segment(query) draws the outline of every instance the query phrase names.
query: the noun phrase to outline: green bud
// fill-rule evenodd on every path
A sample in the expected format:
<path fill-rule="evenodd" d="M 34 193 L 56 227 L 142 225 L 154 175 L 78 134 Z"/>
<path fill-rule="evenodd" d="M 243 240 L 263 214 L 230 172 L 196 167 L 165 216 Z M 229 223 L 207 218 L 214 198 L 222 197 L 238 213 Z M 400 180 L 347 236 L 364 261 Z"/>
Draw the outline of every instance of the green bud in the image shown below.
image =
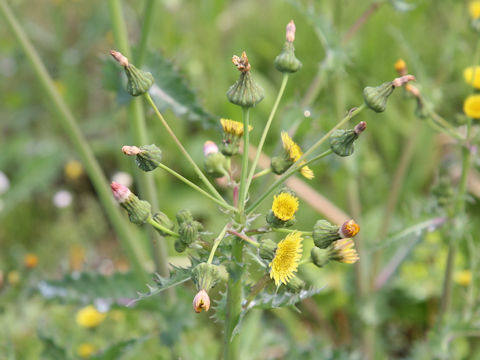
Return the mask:
<path fill-rule="evenodd" d="M 177 252 L 180 253 L 184 252 L 186 249 L 187 245 L 184 243 L 179 239 L 177 239 L 174 244 L 174 247 Z"/>
<path fill-rule="evenodd" d="M 327 248 L 332 242 L 341 238 L 339 231 L 340 227 L 332 224 L 326 220 L 318 220 L 314 226 L 312 237 L 316 247 L 323 249 Z"/>
<path fill-rule="evenodd" d="M 264 238 L 266 239 L 261 239 L 259 245 L 259 254 L 262 259 L 271 261 L 274 258 L 276 249 L 277 249 L 277 244 L 272 240 L 268 238 Z"/>
<path fill-rule="evenodd" d="M 352 155 L 354 151 L 354 143 L 358 138 L 360 133 L 364 131 L 366 127 L 366 122 L 362 121 L 353 129 L 345 130 L 335 130 L 329 138 L 329 142 L 331 150 L 336 154 L 343 157 Z"/>
<path fill-rule="evenodd" d="M 270 165 L 273 173 L 280 175 L 282 174 L 292 166 L 293 162 L 291 159 L 287 158 L 284 156 L 276 156 L 271 158 L 271 163 Z"/>
<path fill-rule="evenodd" d="M 151 205 L 146 201 L 141 200 L 126 187 L 125 186 L 115 182 L 111 182 L 111 187 L 113 194 L 115 198 L 123 208 L 127 211 L 130 221 L 135 224 L 139 225 L 143 224 L 150 218 L 151 214 Z"/>
<path fill-rule="evenodd" d="M 294 46 L 292 42 L 286 41 L 284 45 L 281 53 L 275 58 L 274 62 L 275 68 L 279 71 L 283 73 L 293 73 L 297 71 L 302 67 L 302 63 L 296 58 L 295 54 L 295 50 Z"/>
<path fill-rule="evenodd" d="M 235 56 L 231 60 L 241 72 L 239 79 L 231 86 L 227 92 L 227 97 L 231 103 L 244 107 L 253 107 L 264 99 L 264 90 L 252 79 L 250 72 L 250 64 L 248 63 L 248 59 L 245 52 L 243 52 L 241 57 Z"/>
<path fill-rule="evenodd" d="M 329 261 L 329 251 L 326 249 L 321 249 L 317 247 L 313 247 L 311 250 L 311 258 L 313 263 L 318 267 L 322 267 L 326 265 Z"/>
<path fill-rule="evenodd" d="M 193 221 L 193 217 L 190 211 L 185 209 L 184 209 L 177 212 L 176 217 L 178 224 L 180 225 L 185 222 Z"/>
<path fill-rule="evenodd" d="M 286 221 L 282 221 L 282 220 L 277 218 L 272 210 L 269 210 L 269 211 L 266 216 L 266 220 L 268 224 L 269 224 L 273 227 L 278 228 L 282 227 L 283 228 L 292 226 L 296 224 L 296 219 L 295 217 L 291 219 Z"/>
<path fill-rule="evenodd" d="M 167 215 L 160 211 L 158 211 L 152 217 L 154 221 L 155 221 L 166 228 L 170 230 L 174 230 L 175 226 L 175 224 L 171 221 Z M 156 228 L 155 229 L 163 236 L 167 236 L 169 235 L 160 230 Z"/>
<path fill-rule="evenodd" d="M 204 263 L 199 263 L 192 271 L 192 278 L 198 290 L 202 290 L 208 291 L 213 288 L 220 279 L 219 271 L 217 266 L 212 264 Z"/>
<path fill-rule="evenodd" d="M 305 282 L 298 277 L 299 276 L 295 276 L 289 280 L 286 285 L 287 289 L 294 293 L 297 293 L 301 291 L 305 286 Z"/>
<path fill-rule="evenodd" d="M 218 151 L 218 147 L 211 141 L 207 141 L 204 146 L 204 152 L 205 156 L 204 161 L 204 167 L 206 172 L 213 177 L 218 178 L 216 177 L 221 177 L 225 176 L 228 172 L 228 160 L 225 155 Z M 215 151 L 211 150 L 215 148 Z M 210 149 L 210 151 L 207 150 Z"/>
<path fill-rule="evenodd" d="M 138 96 L 143 94 L 147 92 L 149 88 L 153 85 L 154 81 L 152 74 L 136 68 L 134 65 L 130 64 L 127 58 L 120 53 L 113 50 L 109 52 L 115 60 L 122 66 L 123 66 L 128 80 L 127 85 L 127 91 L 130 95 L 134 96 Z"/>
<path fill-rule="evenodd" d="M 180 224 L 178 233 L 180 235 L 179 239 L 188 246 L 189 245 L 193 243 L 198 237 L 198 227 L 196 223 L 198 223 L 195 221 L 188 221 Z"/>
<path fill-rule="evenodd" d="M 386 82 L 376 87 L 366 87 L 363 92 L 364 98 L 365 103 L 368 107 L 376 112 L 381 112 L 385 111 L 388 98 L 392 93 L 395 88 L 392 82 Z"/>
<path fill-rule="evenodd" d="M 136 157 L 136 163 L 142 170 L 147 172 L 155 169 L 159 166 L 157 164 L 161 162 L 162 158 L 162 152 L 156 145 L 152 144 L 150 145 L 145 145 L 140 147 L 140 153 Z"/>

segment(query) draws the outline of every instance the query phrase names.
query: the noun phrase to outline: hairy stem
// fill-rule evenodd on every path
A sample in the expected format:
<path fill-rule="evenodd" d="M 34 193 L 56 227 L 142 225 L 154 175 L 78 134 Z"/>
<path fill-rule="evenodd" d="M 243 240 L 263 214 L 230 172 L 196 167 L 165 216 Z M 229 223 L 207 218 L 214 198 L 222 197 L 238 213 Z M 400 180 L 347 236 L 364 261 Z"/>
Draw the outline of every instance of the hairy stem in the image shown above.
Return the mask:
<path fill-rule="evenodd" d="M 177 233 L 169 229 L 158 223 L 152 218 L 150 217 L 147 221 L 150 225 L 159 230 L 173 237 L 177 237 L 177 239 L 180 235 Z"/>
<path fill-rule="evenodd" d="M 239 196 L 238 208 L 241 214 L 244 209 L 246 196 L 247 192 L 247 183 L 248 161 L 249 139 L 249 130 L 248 132 L 249 125 L 249 108 L 243 107 L 242 109 L 244 130 L 243 143 L 242 166 L 240 183 Z"/>
<path fill-rule="evenodd" d="M 216 250 L 221 242 L 224 238 L 228 228 L 230 225 L 231 224 L 226 224 L 220 233 L 214 241 L 207 261 L 208 264 L 211 264 L 213 260 Z"/>

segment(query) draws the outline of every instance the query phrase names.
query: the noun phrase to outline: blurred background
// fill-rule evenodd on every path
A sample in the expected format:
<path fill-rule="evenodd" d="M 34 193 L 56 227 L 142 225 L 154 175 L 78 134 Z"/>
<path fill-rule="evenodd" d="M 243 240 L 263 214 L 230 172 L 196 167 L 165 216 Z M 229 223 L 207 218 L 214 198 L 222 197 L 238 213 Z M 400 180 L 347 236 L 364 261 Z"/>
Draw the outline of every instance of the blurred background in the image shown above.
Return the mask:
<path fill-rule="evenodd" d="M 178 300 L 170 304 L 162 293 L 130 308 L 124 305 L 146 287 L 132 279 L 128 257 L 123 251 L 74 147 L 64 130 L 16 39 L 0 17 L 0 258 L 0 359 L 60 359 L 86 357 L 109 359 L 219 359 L 222 331 L 210 313 L 195 314 L 190 308 L 195 288 L 189 283 L 176 288 Z M 295 307 L 251 312 L 244 321 L 241 336 L 242 356 L 251 359 L 363 359 L 366 346 L 377 359 L 480 358 L 480 351 L 476 339 L 455 334 L 478 330 L 478 293 L 475 279 L 480 187 L 473 170 L 464 225 L 469 227 L 467 239 L 461 243 L 455 269 L 454 312 L 445 329 L 432 331 L 441 293 L 448 237 L 444 231 L 429 225 L 444 216 L 435 188 L 439 173 L 448 171 L 454 185 L 460 163 L 459 152 L 450 138 L 440 135 L 415 115 L 416 102 L 399 89 L 390 98 L 386 113 L 363 112 L 356 120 L 368 122 L 368 128 L 356 144 L 356 153 L 348 158 L 329 157 L 311 167 L 317 176 L 307 184 L 330 201 L 335 209 L 354 217 L 361 226 L 360 262 L 354 267 L 338 264 L 303 274 L 312 286 L 325 287 L 320 293 Z M 207 140 L 221 141 L 219 117 L 241 120 L 241 110 L 227 101 L 225 92 L 238 76 L 230 58 L 246 50 L 256 80 L 265 88 L 266 98 L 251 113 L 253 144 L 257 143 L 282 80 L 272 63 L 284 43 L 285 25 L 294 18 L 296 26 L 296 55 L 303 63 L 302 70 L 292 76 L 263 151 L 270 156 L 280 151 L 280 130 L 296 129 L 295 139 L 306 149 L 345 115 L 347 110 L 363 103 L 362 88 L 376 86 L 397 76 L 393 65 L 399 57 L 406 61 L 409 72 L 417 77 L 416 85 L 440 115 L 456 126 L 463 126 L 462 103 L 472 89 L 463 82 L 463 69 L 472 64 L 477 33 L 471 28 L 466 1 L 451 0 L 373 1 L 334 0 L 236 1 L 214 0 L 204 1 L 162 0 L 156 5 L 145 67 L 162 80 L 170 99 L 159 100 L 165 116 L 196 161 L 202 163 L 202 144 Z M 100 1 L 16 0 L 8 2 L 53 77 L 56 89 L 69 106 L 108 180 L 125 184 L 135 191 L 139 169 L 119 149 L 132 141 L 124 82 L 120 69 L 109 56 L 109 49 L 116 49 L 108 5 Z M 209 231 L 222 225 L 213 205 L 161 170 L 154 173 L 160 209 L 172 218 L 179 209 L 190 209 Z M 165 162 L 189 178 L 196 178 L 149 109 L 145 106 L 149 140 L 162 148 Z M 134 52 L 140 40 L 145 1 L 122 1 L 128 36 Z M 301 201 L 297 227 L 309 231 L 318 218 L 336 219 L 323 205 Z M 77 312 L 91 304 L 108 315 L 93 326 L 82 325 Z M 144 265 L 153 271 L 149 235 L 131 226 L 146 257 Z M 189 262 L 174 251 L 172 241 L 167 241 L 172 263 L 181 265 Z M 259 182 L 256 192 L 268 183 Z"/>

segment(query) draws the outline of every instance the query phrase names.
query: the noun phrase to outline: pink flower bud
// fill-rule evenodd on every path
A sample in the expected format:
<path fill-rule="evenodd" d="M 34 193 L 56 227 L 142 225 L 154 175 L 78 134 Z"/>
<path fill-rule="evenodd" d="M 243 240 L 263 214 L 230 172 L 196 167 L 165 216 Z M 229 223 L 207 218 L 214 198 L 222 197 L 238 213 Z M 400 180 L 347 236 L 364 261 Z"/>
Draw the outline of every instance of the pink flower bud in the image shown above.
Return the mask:
<path fill-rule="evenodd" d="M 364 121 L 362 121 L 356 125 L 354 129 L 355 133 L 358 135 L 363 132 L 366 128 L 367 127 L 367 123 Z"/>
<path fill-rule="evenodd" d="M 413 81 L 415 80 L 415 76 L 411 75 L 405 75 L 394 79 L 392 82 L 392 86 L 395 87 L 399 87 L 403 85 L 408 83 L 409 81 Z"/>
<path fill-rule="evenodd" d="M 204 289 L 201 289 L 196 295 L 193 300 L 193 306 L 195 313 L 199 313 L 203 310 L 208 311 L 210 306 L 210 299 L 207 293 Z"/>
<path fill-rule="evenodd" d="M 135 146 L 123 146 L 122 149 L 122 151 L 125 155 L 132 156 L 138 155 L 141 151 L 140 148 L 139 148 Z"/>
<path fill-rule="evenodd" d="M 113 58 L 122 66 L 124 67 L 128 67 L 129 65 L 128 59 L 123 55 L 119 52 L 114 50 L 111 50 L 110 53 Z"/>
<path fill-rule="evenodd" d="M 204 156 L 207 156 L 214 153 L 218 153 L 219 151 L 219 149 L 217 145 L 212 141 L 206 141 L 204 144 L 203 148 Z"/>
<path fill-rule="evenodd" d="M 293 20 L 292 20 L 287 24 L 286 29 L 286 40 L 289 42 L 293 42 L 295 39 L 295 34 L 296 28 Z"/>
<path fill-rule="evenodd" d="M 128 197 L 132 194 L 130 190 L 125 186 L 121 184 L 114 182 L 112 182 L 110 186 L 113 192 L 114 197 L 117 202 L 122 203 L 126 201 Z"/>

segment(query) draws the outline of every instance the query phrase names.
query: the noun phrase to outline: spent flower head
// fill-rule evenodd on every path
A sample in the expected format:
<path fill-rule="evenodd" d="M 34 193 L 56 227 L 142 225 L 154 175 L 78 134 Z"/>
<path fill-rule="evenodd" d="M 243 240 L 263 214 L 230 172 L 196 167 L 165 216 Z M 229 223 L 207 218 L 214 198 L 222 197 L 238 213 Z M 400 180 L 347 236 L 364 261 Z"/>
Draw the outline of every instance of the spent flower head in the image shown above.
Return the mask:
<path fill-rule="evenodd" d="M 285 237 L 284 239 L 279 242 L 275 254 L 275 256 L 269 265 L 271 266 L 270 274 L 270 278 L 274 279 L 275 284 L 278 286 L 282 283 L 287 284 L 289 280 L 293 277 L 298 268 L 298 264 L 302 255 L 302 241 L 303 239 L 300 232 L 293 232 Z"/>
<path fill-rule="evenodd" d="M 193 308 L 196 313 L 200 313 L 203 310 L 208 311 L 210 307 L 210 299 L 207 292 L 203 289 L 201 289 L 195 296 L 193 300 Z"/>

